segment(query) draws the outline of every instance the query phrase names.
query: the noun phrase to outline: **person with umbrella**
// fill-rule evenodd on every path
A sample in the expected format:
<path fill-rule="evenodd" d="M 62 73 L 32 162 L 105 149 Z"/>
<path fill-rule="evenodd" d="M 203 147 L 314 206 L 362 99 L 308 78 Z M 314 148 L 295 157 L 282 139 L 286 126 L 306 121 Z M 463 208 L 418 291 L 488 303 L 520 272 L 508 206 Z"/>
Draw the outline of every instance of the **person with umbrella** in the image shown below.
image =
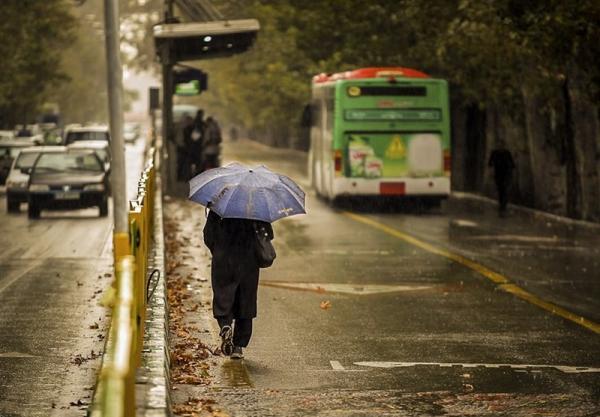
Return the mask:
<path fill-rule="evenodd" d="M 208 170 L 190 180 L 190 199 L 206 206 L 209 211 L 203 233 L 205 243 L 212 253 L 211 280 L 213 291 L 213 314 L 219 325 L 222 342 L 221 349 L 224 354 L 234 359 L 243 359 L 243 350 L 249 343 L 252 333 L 252 320 L 257 316 L 257 296 L 259 276 L 259 268 L 270 266 L 276 256 L 270 242 L 274 237 L 271 223 L 280 218 L 305 212 L 304 203 L 305 193 L 288 177 L 273 172 L 262 166 L 252 169 L 236 163 L 225 167 Z"/>

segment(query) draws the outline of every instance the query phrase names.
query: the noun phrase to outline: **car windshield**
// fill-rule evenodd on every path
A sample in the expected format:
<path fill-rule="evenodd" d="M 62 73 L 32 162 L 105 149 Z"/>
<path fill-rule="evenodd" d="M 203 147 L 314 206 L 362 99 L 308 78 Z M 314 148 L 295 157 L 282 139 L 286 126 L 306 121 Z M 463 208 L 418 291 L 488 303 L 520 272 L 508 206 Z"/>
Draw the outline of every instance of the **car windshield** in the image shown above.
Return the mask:
<path fill-rule="evenodd" d="M 36 158 L 40 154 L 36 152 L 22 152 L 18 158 L 15 165 L 15 168 L 20 169 L 27 168 L 31 168 L 35 162 Z"/>
<path fill-rule="evenodd" d="M 79 141 L 90 141 L 94 140 L 109 141 L 108 132 L 96 131 L 82 131 L 80 132 L 70 132 L 67 134 L 66 143 L 68 144 Z"/>
<path fill-rule="evenodd" d="M 93 153 L 48 153 L 40 156 L 34 168 L 36 173 L 47 172 L 85 171 L 94 172 L 102 172 L 103 168 L 97 156 Z"/>

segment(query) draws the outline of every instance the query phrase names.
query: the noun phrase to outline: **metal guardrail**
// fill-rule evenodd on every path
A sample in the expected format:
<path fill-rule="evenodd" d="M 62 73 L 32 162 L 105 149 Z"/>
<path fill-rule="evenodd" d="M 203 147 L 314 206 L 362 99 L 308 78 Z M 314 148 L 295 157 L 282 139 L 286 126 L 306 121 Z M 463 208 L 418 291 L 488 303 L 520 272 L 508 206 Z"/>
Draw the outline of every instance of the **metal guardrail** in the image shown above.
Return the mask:
<path fill-rule="evenodd" d="M 129 226 L 129 254 L 118 259 L 115 266 L 115 279 L 105 300 L 112 309 L 112 318 L 93 403 L 87 414 L 94 417 L 133 417 L 135 413 L 135 374 L 140 362 L 143 340 L 146 305 L 147 301 L 147 278 L 148 256 L 152 240 L 155 187 L 155 149 L 151 148 L 148 153 L 145 167 L 138 182 L 137 195 L 135 199 L 130 201 L 130 207 L 128 216 Z"/>

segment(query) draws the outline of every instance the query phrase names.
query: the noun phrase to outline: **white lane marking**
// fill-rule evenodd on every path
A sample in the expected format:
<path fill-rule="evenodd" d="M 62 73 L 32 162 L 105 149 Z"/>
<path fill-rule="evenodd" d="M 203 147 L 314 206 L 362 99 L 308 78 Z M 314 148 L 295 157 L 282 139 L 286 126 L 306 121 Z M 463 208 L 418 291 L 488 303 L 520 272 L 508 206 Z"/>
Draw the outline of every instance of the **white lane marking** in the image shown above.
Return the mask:
<path fill-rule="evenodd" d="M 330 369 L 316 370 L 319 372 L 325 371 L 326 372 L 366 372 L 369 370 L 363 369 L 347 369 L 338 361 L 330 361 L 330 366 L 331 364 L 332 369 Z"/>
<path fill-rule="evenodd" d="M 461 227 L 475 227 L 479 224 L 477 223 L 469 220 L 461 219 L 456 219 L 451 221 L 452 224 Z"/>
<path fill-rule="evenodd" d="M 44 260 L 40 258 L 31 262 L 30 264 L 23 269 L 13 271 L 13 272 L 8 274 L 0 284 L 0 294 L 9 287 L 15 282 L 19 279 L 24 276 L 32 270 L 41 265 Z"/>
<path fill-rule="evenodd" d="M 517 370 L 549 369 L 549 368 L 558 370 L 564 373 L 600 373 L 600 368 L 583 366 L 551 365 L 529 364 L 490 363 L 456 363 L 434 362 L 390 362 L 383 361 L 379 362 L 373 361 L 365 362 L 354 362 L 354 365 L 366 367 L 381 368 L 413 367 L 418 366 L 458 367 L 469 368 L 475 368 L 480 367 L 496 369 L 501 368 L 509 368 Z"/>
<path fill-rule="evenodd" d="M 350 284 L 320 283 L 303 283 L 287 282 L 267 280 L 261 280 L 259 284 L 267 286 L 308 291 L 312 291 L 322 293 L 340 293 L 356 295 L 365 295 L 385 293 L 427 290 L 435 287 L 430 285 L 372 285 Z"/>
<path fill-rule="evenodd" d="M 0 353 L 0 358 L 31 358 L 36 357 L 35 355 L 27 354 L 28 353 L 14 352 L 6 352 L 4 353 Z"/>
<path fill-rule="evenodd" d="M 482 235 L 467 237 L 467 239 L 478 240 L 493 240 L 521 242 L 542 243 L 540 242 L 549 243 L 555 243 L 559 242 L 559 238 L 556 236 L 549 237 L 535 236 L 517 235 L 507 234 L 505 235 Z"/>
<path fill-rule="evenodd" d="M 316 255 L 338 255 L 342 256 L 357 255 L 391 255 L 391 252 L 386 250 L 371 250 L 367 249 L 363 250 L 352 250 L 330 249 L 326 249 L 322 250 L 316 250 L 310 251 L 311 254 Z"/>
<path fill-rule="evenodd" d="M 521 249 L 526 250 L 544 250 L 567 251 L 588 251 L 589 249 L 588 247 L 580 246 L 573 246 L 551 245 L 537 245 L 533 246 L 529 245 L 509 244 L 499 244 L 498 247 L 501 248 L 508 248 L 513 250 L 517 250 Z"/>

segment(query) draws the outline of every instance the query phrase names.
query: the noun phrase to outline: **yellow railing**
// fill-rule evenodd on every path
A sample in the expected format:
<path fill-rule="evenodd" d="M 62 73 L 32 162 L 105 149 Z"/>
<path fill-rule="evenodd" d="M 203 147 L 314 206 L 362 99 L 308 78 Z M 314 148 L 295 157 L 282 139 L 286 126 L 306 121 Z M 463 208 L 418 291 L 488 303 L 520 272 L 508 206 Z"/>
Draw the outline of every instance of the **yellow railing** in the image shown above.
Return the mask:
<path fill-rule="evenodd" d="M 138 183 L 137 197 L 130 201 L 129 216 L 129 243 L 130 255 L 117 258 L 115 269 L 115 280 L 109 291 L 110 295 L 106 298 L 112 309 L 111 324 L 93 403 L 89 413 L 93 417 L 130 417 L 135 415 L 135 374 L 140 362 L 143 343 L 144 325 L 147 297 L 147 279 L 148 257 L 152 239 L 155 186 L 154 147 L 148 153 L 146 165 Z"/>

